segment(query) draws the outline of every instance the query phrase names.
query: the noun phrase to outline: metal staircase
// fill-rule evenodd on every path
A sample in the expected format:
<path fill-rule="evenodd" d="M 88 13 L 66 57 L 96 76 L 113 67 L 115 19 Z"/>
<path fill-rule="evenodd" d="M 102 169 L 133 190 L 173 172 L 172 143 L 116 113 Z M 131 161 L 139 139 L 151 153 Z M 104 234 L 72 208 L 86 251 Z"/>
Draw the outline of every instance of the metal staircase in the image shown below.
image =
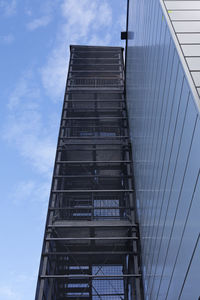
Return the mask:
<path fill-rule="evenodd" d="M 92 300 L 100 299 L 105 300 L 118 300 L 143 299 L 141 278 L 139 262 L 139 239 L 138 228 L 135 216 L 131 147 L 129 139 L 128 124 L 124 91 L 124 80 L 123 49 L 118 47 L 71 46 L 71 53 L 67 83 L 60 128 L 53 179 L 48 212 L 40 269 L 36 294 L 36 300 L 73 300 L 77 299 Z"/>

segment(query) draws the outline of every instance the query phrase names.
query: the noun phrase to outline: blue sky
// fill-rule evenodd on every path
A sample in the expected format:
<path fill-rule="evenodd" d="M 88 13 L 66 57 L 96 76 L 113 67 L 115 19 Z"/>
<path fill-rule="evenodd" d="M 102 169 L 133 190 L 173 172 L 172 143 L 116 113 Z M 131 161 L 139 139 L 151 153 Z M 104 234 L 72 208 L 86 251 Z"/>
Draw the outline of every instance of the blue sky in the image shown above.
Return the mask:
<path fill-rule="evenodd" d="M 120 31 L 125 30 L 126 8 L 126 0 L 5 0 L 0 0 L 0 46 L 1 50 L 0 61 L 1 70 L 0 75 L 0 99 L 1 103 L 0 118 L 1 164 L 0 172 L 1 178 L 1 209 L 0 226 L 1 236 L 0 259 L 0 300 L 33 300 L 34 296 L 43 236 L 56 144 L 68 64 L 70 44 L 105 45 L 125 46 L 120 40 Z"/>

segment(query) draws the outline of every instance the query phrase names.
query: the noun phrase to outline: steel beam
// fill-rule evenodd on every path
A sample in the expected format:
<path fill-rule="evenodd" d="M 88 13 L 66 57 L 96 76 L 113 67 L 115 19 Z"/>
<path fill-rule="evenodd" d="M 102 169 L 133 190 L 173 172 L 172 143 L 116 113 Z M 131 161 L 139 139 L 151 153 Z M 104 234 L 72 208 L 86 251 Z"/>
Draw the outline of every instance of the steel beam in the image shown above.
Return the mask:
<path fill-rule="evenodd" d="M 55 237 L 50 238 L 48 237 L 44 239 L 47 241 L 62 241 L 79 240 L 83 241 L 86 240 L 138 240 L 138 237 L 133 237 L 133 236 L 131 237 L 83 237 L 85 238 L 79 237 L 73 237 L 65 238 L 67 237 L 63 238 L 59 237 L 60 238 L 53 238 Z"/>
<path fill-rule="evenodd" d="M 141 274 L 131 274 L 115 275 L 77 275 L 71 274 L 69 275 L 41 275 L 40 278 L 92 278 L 104 280 L 105 279 L 111 280 L 114 279 L 120 279 L 126 277 L 141 277 Z"/>

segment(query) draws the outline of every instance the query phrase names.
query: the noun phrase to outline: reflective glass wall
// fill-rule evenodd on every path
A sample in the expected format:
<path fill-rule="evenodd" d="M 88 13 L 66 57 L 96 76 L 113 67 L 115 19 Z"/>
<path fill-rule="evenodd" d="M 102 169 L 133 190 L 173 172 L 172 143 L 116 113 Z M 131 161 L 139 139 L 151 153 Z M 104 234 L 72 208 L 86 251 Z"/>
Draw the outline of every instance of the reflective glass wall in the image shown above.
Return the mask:
<path fill-rule="evenodd" d="M 158 0 L 130 0 L 128 30 L 129 34 L 127 56 L 126 90 L 133 153 L 136 195 L 141 238 L 145 299 L 158 300 L 178 300 L 199 299 L 200 293 L 200 182 L 199 174 L 200 160 L 200 123 L 199 112 L 196 105 L 176 48 Z"/>

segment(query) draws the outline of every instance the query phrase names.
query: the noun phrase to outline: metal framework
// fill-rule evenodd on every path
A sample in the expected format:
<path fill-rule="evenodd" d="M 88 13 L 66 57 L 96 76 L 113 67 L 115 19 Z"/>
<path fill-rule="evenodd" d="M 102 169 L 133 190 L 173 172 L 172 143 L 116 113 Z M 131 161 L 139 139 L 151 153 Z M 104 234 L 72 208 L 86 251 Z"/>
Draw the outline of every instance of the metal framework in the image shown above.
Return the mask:
<path fill-rule="evenodd" d="M 143 299 L 141 277 L 139 262 L 139 236 L 134 204 L 133 176 L 132 169 L 131 147 L 129 136 L 124 87 L 123 49 L 117 47 L 71 46 L 70 62 L 59 135 L 46 227 L 36 294 L 36 300 L 67 300 L 82 299 L 122 300 Z"/>

